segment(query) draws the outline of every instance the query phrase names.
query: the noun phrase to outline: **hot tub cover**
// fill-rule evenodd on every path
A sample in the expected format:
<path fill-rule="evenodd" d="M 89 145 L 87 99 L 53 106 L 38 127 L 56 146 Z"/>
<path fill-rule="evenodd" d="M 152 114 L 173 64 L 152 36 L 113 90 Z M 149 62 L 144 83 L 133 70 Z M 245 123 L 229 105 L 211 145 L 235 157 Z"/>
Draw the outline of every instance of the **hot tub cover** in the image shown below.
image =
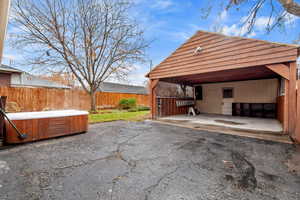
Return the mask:
<path fill-rule="evenodd" d="M 22 120 L 31 119 L 50 118 L 62 117 L 73 116 L 84 115 L 88 115 L 88 113 L 87 111 L 77 110 L 52 110 L 54 111 L 49 111 L 31 112 L 26 112 L 12 113 L 8 113 L 7 115 L 10 120 Z"/>

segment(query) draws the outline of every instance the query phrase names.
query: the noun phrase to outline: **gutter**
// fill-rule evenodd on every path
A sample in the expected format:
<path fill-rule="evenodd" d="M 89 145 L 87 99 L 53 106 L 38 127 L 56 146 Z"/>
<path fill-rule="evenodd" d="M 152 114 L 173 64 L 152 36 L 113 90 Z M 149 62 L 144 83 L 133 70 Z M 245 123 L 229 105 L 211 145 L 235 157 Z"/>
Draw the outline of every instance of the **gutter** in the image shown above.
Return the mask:
<path fill-rule="evenodd" d="M 9 16 L 10 0 L 1 0 L 0 3 L 0 64 L 2 63 L 2 59 L 3 55 L 4 44 L 6 33 L 7 25 Z"/>

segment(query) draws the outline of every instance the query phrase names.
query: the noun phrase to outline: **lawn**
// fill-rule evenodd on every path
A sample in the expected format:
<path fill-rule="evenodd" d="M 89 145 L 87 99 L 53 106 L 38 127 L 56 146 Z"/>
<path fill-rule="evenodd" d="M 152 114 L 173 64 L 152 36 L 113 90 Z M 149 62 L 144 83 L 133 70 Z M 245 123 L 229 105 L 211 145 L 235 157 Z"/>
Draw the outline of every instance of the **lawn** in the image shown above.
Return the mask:
<path fill-rule="evenodd" d="M 89 117 L 89 123 L 105 122 L 121 120 L 130 121 L 138 121 L 147 118 L 147 117 L 150 113 L 150 111 L 143 111 L 129 112 L 125 110 L 103 110 L 96 114 L 90 114 Z"/>

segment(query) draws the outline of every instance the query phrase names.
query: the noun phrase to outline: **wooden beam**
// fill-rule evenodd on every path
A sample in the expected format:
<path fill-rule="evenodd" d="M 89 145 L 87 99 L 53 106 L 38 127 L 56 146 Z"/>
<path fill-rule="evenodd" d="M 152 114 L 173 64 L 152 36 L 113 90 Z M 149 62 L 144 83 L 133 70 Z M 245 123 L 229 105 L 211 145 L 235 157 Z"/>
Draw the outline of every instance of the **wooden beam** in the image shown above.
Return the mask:
<path fill-rule="evenodd" d="M 293 62 L 289 63 L 289 70 L 290 74 L 289 85 L 288 97 L 289 99 L 288 108 L 289 106 L 288 112 L 289 130 L 289 134 L 294 138 L 295 138 L 295 134 L 296 120 L 296 98 L 296 78 L 297 68 L 296 62 Z"/>
<path fill-rule="evenodd" d="M 159 81 L 159 79 L 154 79 L 149 81 L 151 81 L 150 87 L 151 85 L 151 89 L 155 88 L 157 85 Z"/>
<path fill-rule="evenodd" d="M 289 81 L 285 79 L 284 85 L 285 89 L 284 92 L 285 90 L 284 103 L 284 108 L 283 113 L 284 111 L 283 118 L 283 130 L 285 134 L 288 134 L 289 131 L 288 126 L 289 122 L 288 119 L 288 115 L 289 111 L 288 113 L 289 108 L 288 103 L 289 105 Z"/>
<path fill-rule="evenodd" d="M 288 80 L 289 80 L 290 76 L 290 74 L 289 67 L 287 65 L 281 64 L 273 64 L 269 65 L 265 65 L 267 68 L 278 74 L 284 78 Z"/>
<path fill-rule="evenodd" d="M 298 88 L 297 93 L 297 119 L 296 128 L 295 139 L 300 145 L 300 122 L 299 124 L 300 120 L 300 89 L 299 91 L 300 84 L 300 80 L 297 80 L 297 86 L 298 86 L 297 90 Z"/>
<path fill-rule="evenodd" d="M 150 81 L 150 101 L 151 111 L 151 115 L 152 119 L 155 119 L 156 117 L 157 104 L 156 101 L 156 92 L 155 90 L 158 84 L 159 80 L 160 79 L 153 79 L 151 80 Z"/>

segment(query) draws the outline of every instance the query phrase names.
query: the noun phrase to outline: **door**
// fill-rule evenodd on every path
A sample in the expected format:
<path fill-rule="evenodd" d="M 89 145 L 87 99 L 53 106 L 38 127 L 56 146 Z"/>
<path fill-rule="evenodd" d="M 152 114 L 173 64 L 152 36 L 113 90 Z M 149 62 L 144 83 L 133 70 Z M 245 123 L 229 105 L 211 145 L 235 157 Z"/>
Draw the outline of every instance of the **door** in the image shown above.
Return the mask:
<path fill-rule="evenodd" d="M 234 93 L 233 88 L 223 88 L 222 91 L 222 114 L 225 115 L 232 115 L 232 104 L 234 101 Z"/>

